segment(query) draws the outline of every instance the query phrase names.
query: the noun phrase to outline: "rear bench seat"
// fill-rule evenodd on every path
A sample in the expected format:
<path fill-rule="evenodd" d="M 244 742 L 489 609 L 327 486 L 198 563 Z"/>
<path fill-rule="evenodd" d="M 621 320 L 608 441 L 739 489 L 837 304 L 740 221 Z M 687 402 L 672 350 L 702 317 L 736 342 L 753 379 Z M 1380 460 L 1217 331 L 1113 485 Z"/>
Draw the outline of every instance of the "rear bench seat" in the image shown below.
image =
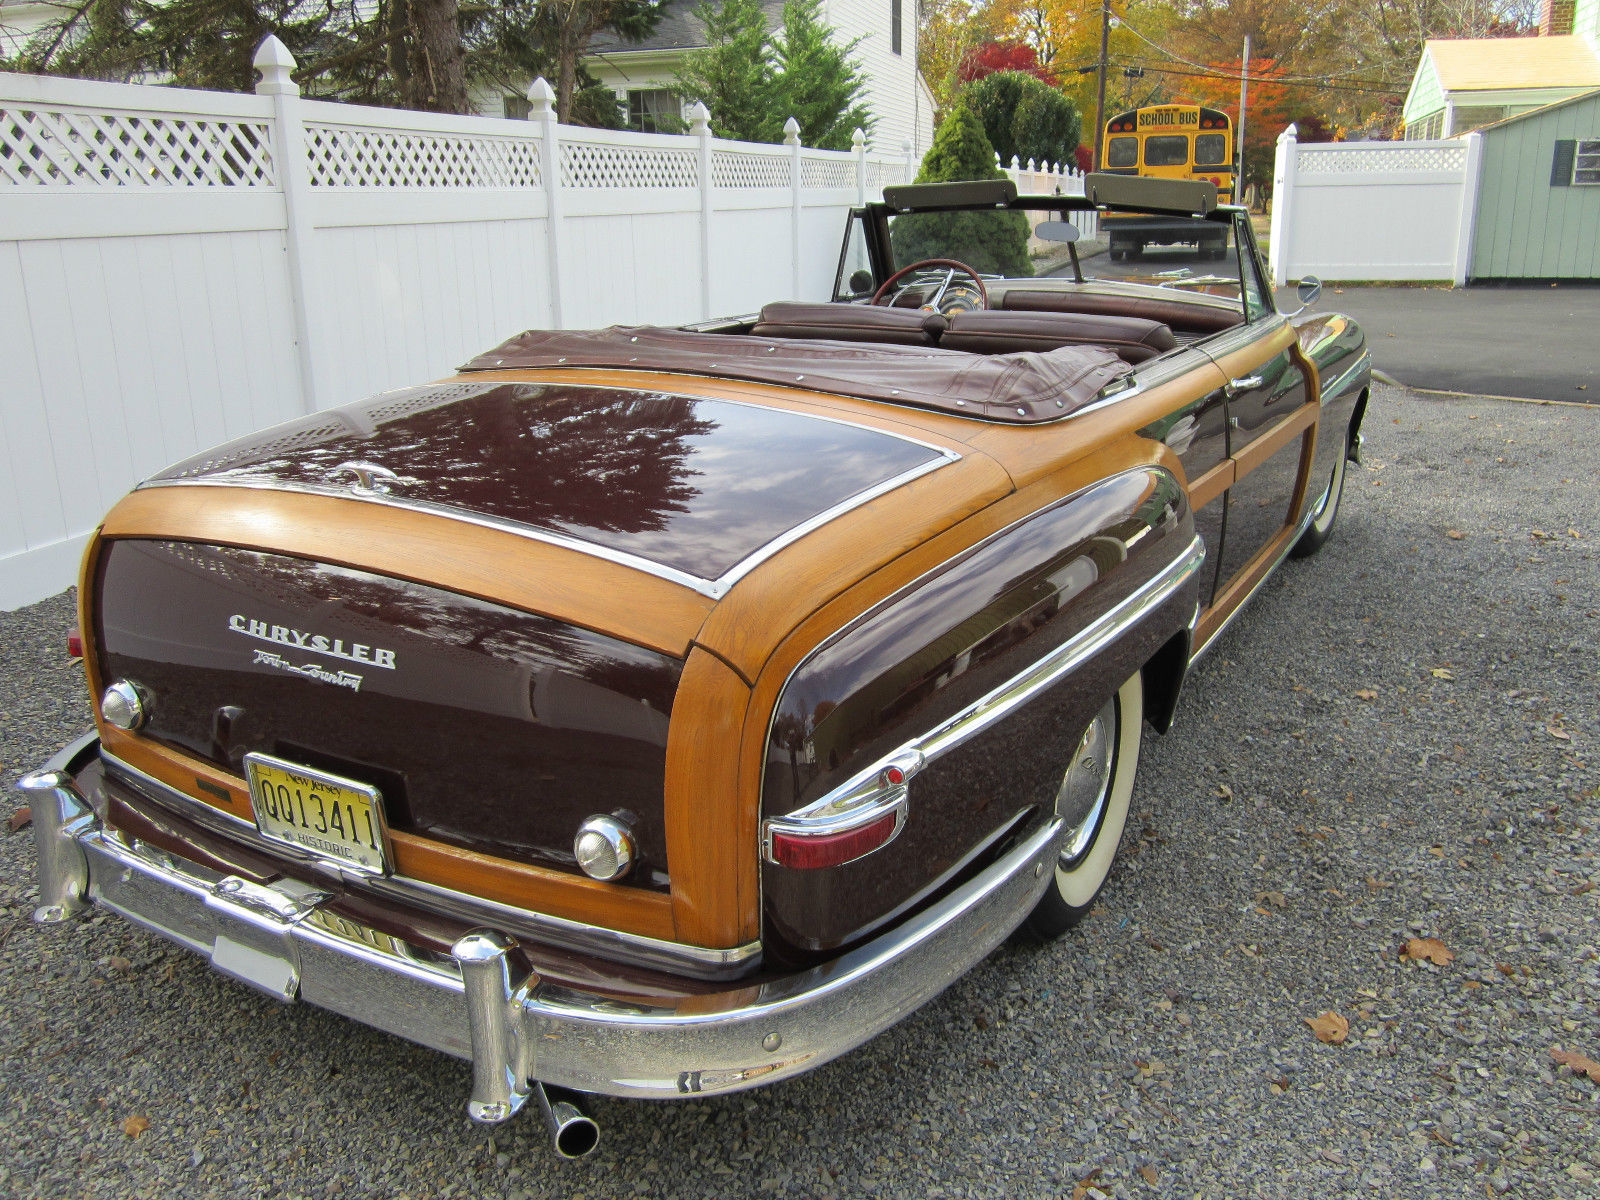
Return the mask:
<path fill-rule="evenodd" d="M 911 309 L 832 303 L 774 302 L 764 307 L 750 333 L 761 337 L 819 339 L 934 347 L 947 324 L 943 315 Z"/>
<path fill-rule="evenodd" d="M 1158 321 L 1134 317 L 1054 312 L 1014 312 L 982 310 L 952 314 L 938 343 L 942 348 L 987 354 L 1043 352 L 1069 345 L 1093 344 L 1106 347 L 1133 365 L 1176 347 L 1178 343 L 1170 328 Z"/>
<path fill-rule="evenodd" d="M 1079 292 L 1065 292 L 1034 289 L 1008 289 L 1001 299 L 1000 308 L 1007 311 L 1094 314 L 1143 318 L 1161 322 L 1181 334 L 1208 335 L 1241 324 L 1242 315 L 1240 311 L 1148 297 L 1131 297 Z"/>

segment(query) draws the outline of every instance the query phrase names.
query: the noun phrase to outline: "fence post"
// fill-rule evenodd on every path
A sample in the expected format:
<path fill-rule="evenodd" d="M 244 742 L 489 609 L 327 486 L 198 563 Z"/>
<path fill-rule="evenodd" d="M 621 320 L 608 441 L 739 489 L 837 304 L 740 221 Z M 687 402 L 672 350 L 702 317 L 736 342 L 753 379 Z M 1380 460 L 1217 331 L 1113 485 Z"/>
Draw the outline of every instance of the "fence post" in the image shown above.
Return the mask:
<path fill-rule="evenodd" d="M 793 297 L 801 300 L 802 271 L 802 178 L 803 168 L 801 154 L 800 127 L 798 122 L 792 115 L 784 124 L 784 144 L 789 148 L 791 183 L 791 243 Z"/>
<path fill-rule="evenodd" d="M 562 293 L 561 246 L 562 238 L 562 202 L 561 159 L 554 89 L 541 75 L 529 87 L 526 94 L 531 106 L 528 119 L 540 128 L 540 177 L 545 195 L 548 269 L 546 273 L 551 329 L 564 328 Z"/>
<path fill-rule="evenodd" d="M 1454 258 L 1453 283 L 1456 287 L 1466 286 L 1474 242 L 1482 162 L 1483 137 L 1475 130 L 1466 136 L 1466 159 L 1464 164 L 1462 185 L 1463 189 L 1459 215 L 1459 225 Z"/>
<path fill-rule="evenodd" d="M 1273 287 L 1282 287 L 1287 281 L 1287 256 L 1291 225 L 1292 200 L 1297 168 L 1297 127 L 1291 123 L 1280 135 L 1276 142 L 1270 237 L 1270 269 Z"/>
<path fill-rule="evenodd" d="M 864 206 L 867 202 L 867 179 L 865 149 L 865 135 L 863 129 L 857 128 L 852 133 L 852 150 L 855 156 L 857 191 L 857 206 Z"/>
<path fill-rule="evenodd" d="M 319 409 L 308 303 L 312 291 L 307 276 L 310 260 L 307 254 L 312 232 L 305 206 L 310 188 L 304 130 L 298 107 L 300 90 L 290 75 L 297 63 L 282 41 L 270 34 L 260 45 L 252 61 L 261 77 L 255 88 L 256 94 L 271 97 L 273 106 L 272 138 L 273 154 L 284 199 L 286 266 L 303 411 L 310 413 Z"/>
<path fill-rule="evenodd" d="M 911 140 L 907 139 L 902 141 L 902 155 L 905 160 L 901 182 L 908 184 L 914 182 L 916 173 L 913 157 L 913 146 Z"/>
<path fill-rule="evenodd" d="M 689 107 L 690 132 L 697 140 L 701 219 L 700 224 L 700 261 L 702 318 L 709 319 L 713 316 L 711 295 L 712 275 L 711 234 L 712 202 L 710 113 L 703 102 L 697 101 Z"/>

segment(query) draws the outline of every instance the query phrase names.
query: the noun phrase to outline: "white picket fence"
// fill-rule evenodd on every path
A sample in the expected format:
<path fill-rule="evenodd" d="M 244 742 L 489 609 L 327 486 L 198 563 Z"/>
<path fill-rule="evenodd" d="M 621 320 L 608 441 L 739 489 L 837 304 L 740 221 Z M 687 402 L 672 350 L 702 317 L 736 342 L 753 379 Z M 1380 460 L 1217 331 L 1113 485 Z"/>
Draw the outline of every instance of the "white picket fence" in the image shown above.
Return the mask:
<path fill-rule="evenodd" d="M 531 121 L 430 115 L 302 100 L 289 75 L 294 60 L 271 38 L 256 57 L 262 80 L 254 96 L 0 74 L 0 413 L 0 610 L 35 601 L 71 584 L 86 536 L 106 510 L 140 478 L 203 448 L 294 416 L 449 373 L 455 365 L 525 328 L 683 322 L 753 310 L 771 299 L 829 297 L 847 211 L 915 171 L 907 156 L 817 150 L 715 140 L 701 108 L 689 136 L 673 137 L 557 126 L 547 84 L 535 83 Z M 1082 191 L 1081 179 L 1017 171 L 1023 186 Z"/>
<path fill-rule="evenodd" d="M 1299 144 L 1292 124 L 1277 141 L 1270 252 L 1274 286 L 1311 274 L 1328 280 L 1445 281 L 1465 285 L 1471 251 L 1482 153 L 1479 133 L 1454 140 Z"/>

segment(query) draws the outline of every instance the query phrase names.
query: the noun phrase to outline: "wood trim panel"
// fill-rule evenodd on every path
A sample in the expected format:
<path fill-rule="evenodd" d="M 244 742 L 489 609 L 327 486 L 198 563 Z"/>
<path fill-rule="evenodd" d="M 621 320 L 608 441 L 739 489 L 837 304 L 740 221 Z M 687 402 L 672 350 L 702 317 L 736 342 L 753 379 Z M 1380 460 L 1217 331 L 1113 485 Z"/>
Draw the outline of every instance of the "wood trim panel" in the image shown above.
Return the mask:
<path fill-rule="evenodd" d="M 1235 462 L 1231 459 L 1225 459 L 1190 483 L 1189 496 L 1191 507 L 1196 512 L 1219 499 L 1236 480 Z"/>
<path fill-rule="evenodd" d="M 681 658 L 713 605 L 711 599 L 678 584 L 591 555 L 435 514 L 387 507 L 338 497 L 250 488 L 175 486 L 140 489 L 126 496 L 107 517 L 101 531 L 104 537 L 171 538 L 262 550 L 368 570 L 547 615 Z"/>
<path fill-rule="evenodd" d="M 678 941 L 714 948 L 732 948 L 760 937 L 758 864 L 752 850 L 757 843 L 759 814 L 756 793 L 741 791 L 737 748 L 750 700 L 750 689 L 725 662 L 697 647 L 689 654 L 671 714 L 667 747 L 664 812 L 674 934 Z"/>
<path fill-rule="evenodd" d="M 82 659 L 89 696 L 90 706 L 97 729 L 103 731 L 99 707 L 104 685 L 99 666 L 98 645 L 89 602 L 94 593 L 101 548 L 100 531 L 96 530 L 90 537 L 80 564 L 76 602 L 76 612 L 83 653 Z"/>
<path fill-rule="evenodd" d="M 1294 327 L 1285 322 L 1280 322 L 1271 330 L 1233 350 L 1212 359 L 1225 377 L 1225 381 L 1250 374 L 1270 359 L 1298 344 L 1298 337 Z"/>
<path fill-rule="evenodd" d="M 391 845 L 397 874 L 512 906 L 664 940 L 675 938 L 671 897 L 506 861 L 401 832 L 391 832 Z M 245 781 L 204 761 L 110 726 L 102 730 L 103 748 L 135 768 L 200 801 L 253 824 L 254 818 Z"/>
<path fill-rule="evenodd" d="M 1296 437 L 1316 422 L 1321 408 L 1315 400 L 1303 404 L 1263 435 L 1250 442 L 1232 457 L 1237 466 L 1236 480 L 1249 474 L 1263 465 Z"/>
<path fill-rule="evenodd" d="M 1014 492 L 1009 473 L 985 455 L 970 454 L 876 499 L 800 539 L 779 556 L 760 564 L 724 597 L 695 640 L 731 664 L 744 678 L 753 680 L 772 651 L 776 640 L 828 600 L 852 584 L 864 573 L 921 547 L 931 538 Z"/>

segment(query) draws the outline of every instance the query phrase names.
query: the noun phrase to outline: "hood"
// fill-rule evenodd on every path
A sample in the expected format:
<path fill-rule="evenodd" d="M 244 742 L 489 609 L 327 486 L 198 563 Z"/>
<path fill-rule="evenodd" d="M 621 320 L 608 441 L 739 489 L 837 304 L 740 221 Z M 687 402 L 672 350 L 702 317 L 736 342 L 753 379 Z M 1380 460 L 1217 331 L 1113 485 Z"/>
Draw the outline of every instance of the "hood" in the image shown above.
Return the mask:
<path fill-rule="evenodd" d="M 310 491 L 446 513 L 603 553 L 717 596 L 755 564 L 831 515 L 953 460 L 954 454 L 895 433 L 826 416 L 740 402 L 621 387 L 480 380 L 447 382 L 394 392 L 283 425 L 180 463 L 152 479 L 150 484 L 212 484 Z"/>

